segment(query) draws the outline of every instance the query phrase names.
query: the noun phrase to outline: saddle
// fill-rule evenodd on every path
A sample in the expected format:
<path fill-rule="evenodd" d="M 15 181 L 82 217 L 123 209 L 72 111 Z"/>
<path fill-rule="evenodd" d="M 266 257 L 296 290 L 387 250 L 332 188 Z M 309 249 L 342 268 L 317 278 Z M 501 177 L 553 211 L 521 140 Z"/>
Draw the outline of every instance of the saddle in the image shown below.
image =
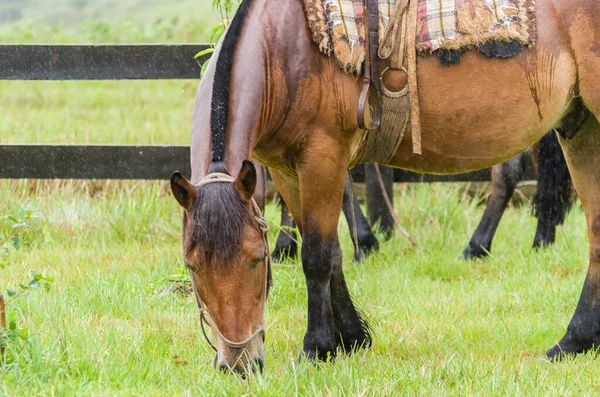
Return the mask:
<path fill-rule="evenodd" d="M 461 52 L 468 50 L 476 50 L 489 57 L 508 58 L 535 44 L 536 34 L 535 0 L 435 0 L 302 0 L 313 39 L 323 54 L 334 57 L 338 64 L 345 72 L 354 76 L 363 76 L 363 85 L 359 99 L 357 119 L 359 127 L 366 131 L 362 162 L 374 162 L 385 163 L 395 154 L 401 142 L 406 126 L 410 123 L 412 135 L 413 152 L 421 155 L 421 135 L 417 72 L 417 54 L 426 56 L 435 54 L 442 64 L 459 63 Z"/>

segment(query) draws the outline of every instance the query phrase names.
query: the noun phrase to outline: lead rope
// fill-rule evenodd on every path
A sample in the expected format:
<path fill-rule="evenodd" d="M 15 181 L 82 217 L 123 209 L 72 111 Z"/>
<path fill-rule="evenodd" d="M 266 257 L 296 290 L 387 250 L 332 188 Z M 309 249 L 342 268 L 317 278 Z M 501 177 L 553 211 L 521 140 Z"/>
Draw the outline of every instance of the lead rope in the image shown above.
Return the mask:
<path fill-rule="evenodd" d="M 211 327 L 214 333 L 227 345 L 232 348 L 244 348 L 261 332 L 264 340 L 264 311 L 269 290 L 269 288 L 272 284 L 272 279 L 270 257 L 268 243 L 268 224 L 255 200 L 251 199 L 254 213 L 254 217 L 260 231 L 265 249 L 265 276 L 264 299 L 260 323 L 251 336 L 244 340 L 239 342 L 234 342 L 227 338 L 220 330 L 210 315 L 208 310 L 205 306 L 196 287 L 194 276 L 190 268 L 188 268 L 191 278 L 191 282 L 196 298 L 200 313 L 200 319 L 202 332 L 210 347 L 216 352 L 217 349 L 208 336 L 205 329 L 205 324 Z M 236 179 L 231 176 L 223 173 L 211 173 L 203 178 L 198 186 L 199 188 L 212 183 L 231 183 Z"/>
<path fill-rule="evenodd" d="M 418 244 L 411 236 L 403 227 L 400 222 L 396 214 L 391 201 L 387 192 L 381 173 L 379 164 L 375 163 L 374 166 L 381 191 L 382 195 L 387 206 L 388 210 L 394 221 L 397 227 L 400 231 L 403 236 L 408 239 L 411 244 L 415 247 L 418 247 Z"/>
<path fill-rule="evenodd" d="M 350 170 L 348 170 L 348 177 L 350 185 L 350 201 L 352 221 L 352 241 L 353 239 L 355 253 L 359 252 L 359 247 L 357 233 L 357 225 L 355 213 L 354 200 L 354 192 L 353 179 Z"/>

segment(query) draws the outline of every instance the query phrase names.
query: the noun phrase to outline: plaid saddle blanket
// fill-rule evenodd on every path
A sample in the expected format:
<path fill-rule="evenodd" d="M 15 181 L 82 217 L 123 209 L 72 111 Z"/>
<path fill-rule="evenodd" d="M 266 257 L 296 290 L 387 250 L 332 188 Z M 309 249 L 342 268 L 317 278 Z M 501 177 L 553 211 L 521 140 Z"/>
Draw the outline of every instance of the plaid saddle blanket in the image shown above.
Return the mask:
<path fill-rule="evenodd" d="M 536 37 L 535 0 L 409 0 L 418 2 L 417 41 L 417 51 L 424 55 L 441 49 L 448 50 L 463 50 L 477 48 L 482 44 L 490 42 L 514 42 L 521 48 L 534 45 Z M 362 65 L 365 58 L 365 31 L 363 1 L 359 0 L 303 0 L 313 39 L 323 53 L 334 56 L 342 68 L 348 73 L 360 75 L 362 71 Z M 379 22 L 380 40 L 392 18 L 400 17 L 393 14 L 397 0 L 379 0 L 380 18 Z"/>

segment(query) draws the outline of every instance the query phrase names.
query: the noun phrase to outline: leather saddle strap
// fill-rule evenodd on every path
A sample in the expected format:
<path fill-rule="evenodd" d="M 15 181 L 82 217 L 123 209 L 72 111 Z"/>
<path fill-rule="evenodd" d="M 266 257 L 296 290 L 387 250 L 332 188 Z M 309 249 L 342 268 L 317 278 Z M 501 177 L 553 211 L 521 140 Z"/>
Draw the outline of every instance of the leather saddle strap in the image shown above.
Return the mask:
<path fill-rule="evenodd" d="M 379 17 L 378 0 L 363 0 L 363 4 L 367 12 L 367 34 L 366 46 L 368 55 L 365 60 L 364 73 L 364 82 L 358 105 L 358 124 L 359 128 L 367 130 L 375 130 L 379 128 L 381 120 L 381 106 L 380 101 L 381 83 L 378 75 L 379 71 L 379 59 L 378 55 L 379 47 Z M 366 125 L 366 110 L 367 106 L 371 106 L 371 121 L 370 125 Z"/>
<path fill-rule="evenodd" d="M 418 10 L 418 0 L 410 0 L 409 4 L 407 49 L 408 73 L 408 80 L 409 94 L 411 109 L 411 129 L 413 148 L 413 153 L 418 154 L 422 154 L 420 112 L 418 92 L 417 65 L 416 43 Z"/>
<path fill-rule="evenodd" d="M 378 0 L 366 0 L 367 4 L 368 22 L 368 28 L 369 38 L 368 42 L 369 46 L 369 56 L 371 64 L 370 76 L 371 82 L 377 93 L 381 93 L 381 87 L 380 80 L 378 75 L 379 71 L 379 17 Z"/>

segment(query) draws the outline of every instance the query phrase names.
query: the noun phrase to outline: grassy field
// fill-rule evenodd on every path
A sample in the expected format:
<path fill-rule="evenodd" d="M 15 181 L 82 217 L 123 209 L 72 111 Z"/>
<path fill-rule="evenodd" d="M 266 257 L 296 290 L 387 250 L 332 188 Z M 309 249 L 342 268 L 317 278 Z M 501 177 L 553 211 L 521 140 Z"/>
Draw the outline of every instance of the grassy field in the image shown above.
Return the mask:
<path fill-rule="evenodd" d="M 481 209 L 463 198 L 458 185 L 413 185 L 409 189 L 397 187 L 398 210 L 405 225 L 424 247 L 414 251 L 402 237 L 395 237 L 362 264 L 345 264 L 350 288 L 373 325 L 375 340 L 371 351 L 316 366 L 296 362 L 304 331 L 306 294 L 301 266 L 295 262 L 274 265 L 275 286 L 267 308 L 267 372 L 247 381 L 217 373 L 211 368 L 212 353 L 201 337 L 195 300 L 169 292 L 174 280 L 185 280 L 179 244 L 180 211 L 163 183 L 139 182 L 116 183 L 4 181 L 0 193 L 4 214 L 17 216 L 24 207 L 33 211 L 32 230 L 19 250 L 10 248 L 0 275 L 3 291 L 29 279 L 30 270 L 55 278 L 49 291 L 40 290 L 16 301 L 8 310 L 16 312 L 19 326 L 29 328 L 29 345 L 8 345 L 6 368 L 0 372 L 0 393 L 7 395 L 200 395 L 521 395 L 592 394 L 598 391 L 597 362 L 590 355 L 555 365 L 539 361 L 545 350 L 561 337 L 575 306 L 583 278 L 586 258 L 584 224 L 581 208 L 574 209 L 559 232 L 557 245 L 538 253 L 529 249 L 536 225 L 527 208 L 510 209 L 498 232 L 492 259 L 469 263 L 456 259 L 481 215 Z M 277 209 L 271 204 L 267 210 L 272 242 L 277 231 Z M 340 225 L 346 259 L 352 255 L 346 226 Z M 5 237 L 13 224 L 4 218 L 0 223 Z"/>
<path fill-rule="evenodd" d="M 596 359 L 589 354 L 555 365 L 538 360 L 563 335 L 578 299 L 587 265 L 587 243 L 582 209 L 576 206 L 558 232 L 557 245 L 539 252 L 530 251 L 536 224 L 527 207 L 509 209 L 499 229 L 491 259 L 469 263 L 457 259 L 483 212 L 456 184 L 396 186 L 396 206 L 402 222 L 423 247 L 415 250 L 399 235 L 383 245 L 381 251 L 361 264 L 345 263 L 349 287 L 374 328 L 373 349 L 350 357 L 341 356 L 335 363 L 313 365 L 297 362 L 306 322 L 306 291 L 300 263 L 292 262 L 274 265 L 275 284 L 266 312 L 267 343 L 267 372 L 246 381 L 213 371 L 212 352 L 201 337 L 195 300 L 171 291 L 178 281 L 186 280 L 179 241 L 181 213 L 164 182 L 40 181 L 0 181 L 0 293 L 29 281 L 31 270 L 55 280 L 48 291 L 41 289 L 15 300 L 7 309 L 29 336 L 9 342 L 0 371 L 0 395 L 104 395 L 108 396 L 221 395 L 228 396 L 329 395 L 333 396 L 430 395 L 596 395 L 600 389 Z M 187 143 L 196 82 L 0 82 L 0 142 L 137 143 Z M 131 27 L 106 25 L 104 41 L 167 40 L 185 36 L 184 29 L 148 31 L 132 22 Z M 65 29 L 42 26 L 30 31 L 29 42 L 52 41 L 82 42 L 94 37 L 85 26 L 73 37 Z M 278 211 L 272 203 L 267 209 L 272 243 L 278 230 Z M 346 259 L 351 257 L 350 239 L 344 222 L 339 225 Z M 18 30 L 0 30 L 0 37 L 16 39 Z M 30 229 L 16 228 L 9 216 L 27 223 Z M 206 23 L 193 40 L 205 40 Z M 18 234 L 20 250 L 14 246 Z"/>

